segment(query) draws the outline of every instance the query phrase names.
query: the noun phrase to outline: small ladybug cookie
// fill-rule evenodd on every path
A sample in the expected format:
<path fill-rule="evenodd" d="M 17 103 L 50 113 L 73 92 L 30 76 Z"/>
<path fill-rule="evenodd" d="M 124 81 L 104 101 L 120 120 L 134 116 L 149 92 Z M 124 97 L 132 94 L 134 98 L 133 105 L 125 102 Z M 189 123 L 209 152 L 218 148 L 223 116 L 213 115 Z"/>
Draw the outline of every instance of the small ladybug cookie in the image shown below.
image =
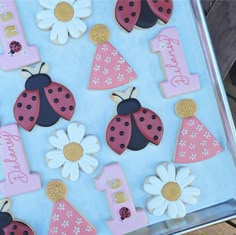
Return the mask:
<path fill-rule="evenodd" d="M 64 86 L 56 82 L 52 82 L 51 78 L 46 74 L 50 68 L 46 63 L 42 62 L 35 69 L 28 67 L 21 70 L 22 76 L 26 78 L 25 89 L 18 97 L 15 103 L 14 108 L 14 115 L 16 120 L 18 124 L 28 131 L 31 131 L 36 124 L 40 126 L 46 127 L 54 125 L 58 121 L 61 116 L 68 121 L 72 118 L 75 108 L 75 100 L 73 94 Z"/>
<path fill-rule="evenodd" d="M 12 41 L 9 46 L 10 50 L 9 54 L 10 53 L 13 57 L 13 54 L 20 52 L 22 48 L 22 44 L 21 46 L 20 42 L 16 41 Z"/>
<path fill-rule="evenodd" d="M 108 144 L 112 150 L 121 155 L 125 150 L 127 148 L 131 150 L 140 150 L 146 147 L 149 142 L 158 145 L 161 141 L 164 129 L 162 122 L 159 116 L 151 110 L 146 108 L 143 108 L 140 103 L 135 97 L 137 96 L 137 91 L 135 87 L 131 87 L 124 92 L 116 92 L 112 94 L 112 99 L 118 103 L 117 110 L 117 115 L 112 119 L 107 128 L 106 135 L 106 139 Z"/>
<path fill-rule="evenodd" d="M 2 199 L 4 200 L 0 200 L 0 235 L 35 235 L 35 234 L 31 228 L 27 225 L 24 223 L 20 221 L 14 221 L 12 215 L 8 212 L 6 212 L 10 209 L 11 203 L 9 199 Z"/>

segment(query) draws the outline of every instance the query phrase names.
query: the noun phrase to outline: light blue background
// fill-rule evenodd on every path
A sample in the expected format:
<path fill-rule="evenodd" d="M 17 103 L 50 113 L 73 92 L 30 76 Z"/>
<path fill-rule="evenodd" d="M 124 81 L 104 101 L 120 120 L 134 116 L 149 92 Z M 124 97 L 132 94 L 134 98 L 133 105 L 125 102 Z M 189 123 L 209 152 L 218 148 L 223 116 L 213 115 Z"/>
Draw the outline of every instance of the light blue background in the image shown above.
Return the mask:
<path fill-rule="evenodd" d="M 68 122 L 62 119 L 55 125 L 49 128 L 36 127 L 30 133 L 20 129 L 31 171 L 38 171 L 41 175 L 43 188 L 38 191 L 11 198 L 13 203 L 11 211 L 15 217 L 25 221 L 30 224 L 38 235 L 45 235 L 48 231 L 53 204 L 45 195 L 45 188 L 48 182 L 53 179 L 60 179 L 64 181 L 68 188 L 67 200 L 76 208 L 97 228 L 98 234 L 103 235 L 110 234 L 105 221 L 111 216 L 104 192 L 99 192 L 95 189 L 94 178 L 98 176 L 104 165 L 117 161 L 120 163 L 126 175 L 136 207 L 145 207 L 146 200 L 150 197 L 141 189 L 146 176 L 154 175 L 156 165 L 163 161 L 171 161 L 174 154 L 174 148 L 180 123 L 180 119 L 174 114 L 174 106 L 179 99 L 186 98 L 192 98 L 197 101 L 198 109 L 196 116 L 204 123 L 225 149 L 222 153 L 206 161 L 188 165 L 196 177 L 194 184 L 202 190 L 198 205 L 186 206 L 189 212 L 203 208 L 226 200 L 235 197 L 236 191 L 236 184 L 232 182 L 236 178 L 235 168 L 231 155 L 227 148 L 227 143 L 215 100 L 203 54 L 188 0 L 174 0 L 174 13 L 168 25 L 158 25 L 146 30 L 136 29 L 129 34 L 123 31 L 114 20 L 114 12 L 115 0 L 92 0 L 93 14 L 85 20 L 89 30 L 95 23 L 102 23 L 107 25 L 111 32 L 110 42 L 117 48 L 137 73 L 138 79 L 119 89 L 123 90 L 130 86 L 136 86 L 139 91 L 138 97 L 143 107 L 147 107 L 159 114 L 163 121 L 165 130 L 161 144 L 157 146 L 150 144 L 144 149 L 138 152 L 127 151 L 120 157 L 107 147 L 105 139 L 105 129 L 111 119 L 116 113 L 116 105 L 110 98 L 111 90 L 103 91 L 91 91 L 87 89 L 94 53 L 96 48 L 90 41 L 87 33 L 80 39 L 72 39 L 64 46 L 56 46 L 49 41 L 49 31 L 42 31 L 37 28 L 35 18 L 37 13 L 42 9 L 37 0 L 16 0 L 20 16 L 29 44 L 36 44 L 39 49 L 42 61 L 47 62 L 50 66 L 49 74 L 53 81 L 61 83 L 68 87 L 76 98 L 77 106 L 72 121 L 79 121 L 86 125 L 88 134 L 94 134 L 100 138 L 102 149 L 96 156 L 100 163 L 96 172 L 91 175 L 81 174 L 78 182 L 71 182 L 61 177 L 61 169 L 49 169 L 46 164 L 45 155 L 52 148 L 47 139 L 53 131 L 61 128 L 66 129 Z M 150 53 L 149 42 L 163 27 L 176 26 L 179 33 L 190 72 L 199 74 L 201 90 L 191 94 L 169 99 L 163 98 L 158 85 L 164 78 L 157 54 Z M 0 118 L 1 126 L 15 122 L 13 115 L 12 108 L 17 97 L 24 88 L 24 80 L 17 71 L 6 72 L 0 71 Z M 166 216 L 154 217 L 146 211 L 150 225 L 168 218 Z M 4 176 L 1 172 L 0 177 L 4 180 Z"/>

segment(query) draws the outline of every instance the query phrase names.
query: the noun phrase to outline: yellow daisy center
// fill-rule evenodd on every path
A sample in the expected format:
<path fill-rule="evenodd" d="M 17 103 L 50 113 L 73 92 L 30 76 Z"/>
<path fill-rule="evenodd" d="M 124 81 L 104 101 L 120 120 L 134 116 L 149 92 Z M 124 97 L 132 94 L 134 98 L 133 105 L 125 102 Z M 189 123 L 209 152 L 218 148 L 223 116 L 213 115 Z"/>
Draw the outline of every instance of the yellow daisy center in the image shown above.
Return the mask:
<path fill-rule="evenodd" d="M 55 17 L 60 21 L 64 22 L 68 22 L 69 21 L 73 18 L 74 14 L 74 9 L 69 3 L 65 2 L 61 2 L 57 4 L 54 10 Z"/>
<path fill-rule="evenodd" d="M 174 182 L 169 182 L 165 184 L 162 189 L 161 192 L 164 198 L 168 200 L 169 201 L 174 201 L 178 200 L 181 194 L 181 190 L 178 184 Z"/>
<path fill-rule="evenodd" d="M 66 159 L 72 162 L 74 162 L 80 160 L 83 155 L 83 149 L 81 145 L 77 143 L 70 143 L 66 145 L 63 150 L 64 155 Z"/>

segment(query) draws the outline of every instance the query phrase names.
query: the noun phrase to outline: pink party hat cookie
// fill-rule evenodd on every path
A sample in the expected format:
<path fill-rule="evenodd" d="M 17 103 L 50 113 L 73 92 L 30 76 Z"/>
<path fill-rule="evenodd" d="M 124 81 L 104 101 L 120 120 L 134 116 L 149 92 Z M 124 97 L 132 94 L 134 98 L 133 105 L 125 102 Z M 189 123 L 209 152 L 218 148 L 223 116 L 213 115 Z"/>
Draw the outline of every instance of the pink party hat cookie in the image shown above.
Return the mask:
<path fill-rule="evenodd" d="M 95 54 L 90 76 L 89 89 L 98 90 L 109 89 L 121 86 L 135 79 L 137 76 L 136 74 L 130 66 L 122 56 L 113 46 L 108 40 L 110 35 L 108 28 L 104 25 L 98 24 L 93 27 L 90 32 L 90 37 L 93 43 L 97 45 L 96 53 Z"/>
<path fill-rule="evenodd" d="M 74 234 L 87 235 L 87 234 L 92 235 L 96 235 L 96 230 L 85 218 L 66 201 L 65 198 L 67 190 L 63 182 L 58 180 L 54 180 L 49 183 L 46 190 L 47 195 L 50 200 L 54 201 L 54 205 L 52 213 L 51 221 L 48 235 L 59 234 L 65 234 L 70 235 Z"/>
<path fill-rule="evenodd" d="M 186 164 L 187 163 L 192 163 L 202 161 L 210 158 L 214 156 L 223 151 L 223 149 L 219 143 L 215 138 L 210 132 L 198 118 L 194 116 L 197 108 L 196 104 L 193 100 L 189 99 L 185 99 L 177 103 L 176 108 L 176 112 L 179 117 L 183 119 L 180 130 L 174 159 L 174 162 Z"/>

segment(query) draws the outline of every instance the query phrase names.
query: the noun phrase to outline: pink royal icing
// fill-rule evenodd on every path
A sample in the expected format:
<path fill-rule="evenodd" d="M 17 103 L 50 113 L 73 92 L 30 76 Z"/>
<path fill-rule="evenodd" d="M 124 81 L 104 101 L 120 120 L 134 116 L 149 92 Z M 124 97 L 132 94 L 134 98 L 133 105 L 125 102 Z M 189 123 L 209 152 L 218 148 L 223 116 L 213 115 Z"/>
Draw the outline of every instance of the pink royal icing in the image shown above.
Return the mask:
<path fill-rule="evenodd" d="M 223 151 L 223 149 L 219 143 L 204 125 L 200 121 L 197 117 L 194 116 L 189 118 L 184 118 L 182 122 L 177 144 L 174 162 L 179 163 L 190 163 L 202 161 L 210 158 L 214 156 Z"/>
<path fill-rule="evenodd" d="M 3 169 L 6 177 L 5 181 L 0 181 L 0 190 L 4 197 L 7 197 L 25 193 L 32 191 L 37 190 L 41 188 L 41 183 L 39 174 L 35 173 L 31 174 L 27 163 L 20 136 L 17 124 L 11 124 L 13 125 L 8 125 L 0 127 L 0 157 L 2 161 Z"/>
<path fill-rule="evenodd" d="M 135 79 L 136 79 L 137 75 L 130 66 L 116 49 L 108 42 L 104 42 L 106 43 L 99 44 L 97 47 L 93 63 L 90 79 L 89 85 L 89 89 L 101 90 L 106 89 L 110 89 L 116 87 L 121 86 Z"/>
<path fill-rule="evenodd" d="M 96 235 L 96 231 L 94 227 L 76 210 L 65 200 L 62 200 L 55 202 L 52 213 L 51 221 L 50 224 L 49 235 L 53 235 L 58 234 L 63 235 Z"/>
<path fill-rule="evenodd" d="M 183 50 L 179 36 L 177 31 L 175 27 L 166 28 L 162 29 L 156 37 L 151 40 L 151 48 L 152 52 L 159 52 L 163 63 L 164 72 L 166 77 L 166 81 L 159 83 L 164 97 L 171 97 L 180 95 L 195 91 L 200 89 L 200 84 L 199 79 L 197 74 L 190 74 L 188 69 Z"/>
<path fill-rule="evenodd" d="M 0 55 L 0 67 L 4 70 L 9 71 L 7 70 L 12 70 L 38 62 L 40 59 L 38 51 L 36 46 L 28 46 L 23 31 L 18 14 L 15 2 L 14 0 L 0 0 L 0 37 L 1 43 L 5 54 Z"/>
<path fill-rule="evenodd" d="M 147 225 L 148 223 L 146 215 L 142 208 L 136 210 L 131 196 L 125 176 L 118 162 L 113 164 L 105 166 L 101 174 L 95 181 L 97 188 L 101 191 L 105 191 L 112 215 L 112 218 L 108 219 L 107 223 L 113 235 L 122 235 L 127 233 L 138 229 Z"/>

